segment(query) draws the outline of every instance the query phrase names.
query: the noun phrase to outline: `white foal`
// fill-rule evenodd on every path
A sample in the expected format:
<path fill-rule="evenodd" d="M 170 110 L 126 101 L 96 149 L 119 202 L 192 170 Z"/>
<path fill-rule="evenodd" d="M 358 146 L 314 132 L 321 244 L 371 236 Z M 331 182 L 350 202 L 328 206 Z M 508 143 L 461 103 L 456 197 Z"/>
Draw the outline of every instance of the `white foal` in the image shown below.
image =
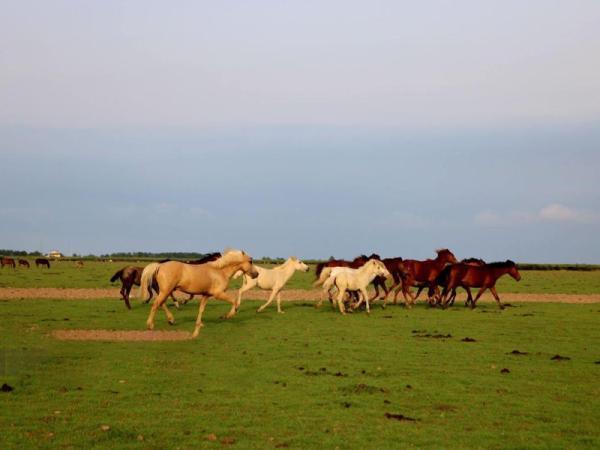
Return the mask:
<path fill-rule="evenodd" d="M 353 306 L 353 309 L 357 309 L 364 300 L 366 304 L 367 313 L 370 313 L 369 299 L 367 291 L 367 287 L 375 277 L 380 276 L 387 278 L 391 277 L 390 273 L 382 262 L 374 259 L 371 259 L 361 267 L 357 269 L 348 269 L 343 271 L 339 271 L 335 276 L 332 275 L 333 280 L 329 283 L 329 279 L 324 283 L 330 286 L 334 283 L 338 290 L 337 302 L 341 313 L 345 315 L 344 301 L 344 297 L 347 291 L 358 291 L 362 294 L 361 298 L 357 304 Z"/>
<path fill-rule="evenodd" d="M 307 272 L 310 268 L 296 257 L 290 257 L 281 265 L 270 269 L 254 266 L 258 272 L 258 277 L 254 278 L 244 275 L 242 287 L 238 291 L 237 305 L 240 305 L 243 293 L 257 286 L 261 289 L 266 290 L 271 290 L 271 295 L 265 304 L 258 308 L 257 312 L 262 312 L 277 296 L 277 312 L 282 314 L 281 305 L 281 291 L 287 282 L 292 276 L 296 270 Z"/>

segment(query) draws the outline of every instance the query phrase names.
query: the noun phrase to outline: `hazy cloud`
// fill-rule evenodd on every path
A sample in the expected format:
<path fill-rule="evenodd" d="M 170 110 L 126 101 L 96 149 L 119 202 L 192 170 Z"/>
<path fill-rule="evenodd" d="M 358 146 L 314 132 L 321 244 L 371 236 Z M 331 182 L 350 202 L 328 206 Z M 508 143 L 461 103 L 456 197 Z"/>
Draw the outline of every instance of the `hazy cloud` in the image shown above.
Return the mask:
<path fill-rule="evenodd" d="M 600 223 L 600 213 L 587 210 L 580 210 L 556 203 L 552 203 L 542 208 L 538 212 L 517 211 L 499 212 L 491 210 L 485 210 L 478 213 L 474 219 L 475 223 L 482 226 L 496 227 L 517 226 L 546 222 L 565 223 L 579 223 L 583 224 Z"/>

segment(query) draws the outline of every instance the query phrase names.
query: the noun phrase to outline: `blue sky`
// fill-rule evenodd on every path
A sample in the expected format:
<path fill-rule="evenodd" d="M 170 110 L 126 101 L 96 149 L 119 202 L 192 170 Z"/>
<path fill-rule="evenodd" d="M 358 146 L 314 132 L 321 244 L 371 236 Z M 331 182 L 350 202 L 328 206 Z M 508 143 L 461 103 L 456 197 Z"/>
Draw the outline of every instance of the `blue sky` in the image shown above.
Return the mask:
<path fill-rule="evenodd" d="M 0 174 L 5 187 L 0 193 L 0 248 L 89 253 L 120 251 L 208 251 L 236 245 L 257 256 L 345 257 L 376 251 L 386 256 L 431 257 L 436 247 L 450 247 L 459 256 L 539 262 L 600 262 L 600 244 L 596 236 L 600 220 L 600 89 L 600 5 L 594 1 L 470 2 L 268 2 L 105 2 L 90 4 L 59 2 L 3 2 L 0 32 Z"/>

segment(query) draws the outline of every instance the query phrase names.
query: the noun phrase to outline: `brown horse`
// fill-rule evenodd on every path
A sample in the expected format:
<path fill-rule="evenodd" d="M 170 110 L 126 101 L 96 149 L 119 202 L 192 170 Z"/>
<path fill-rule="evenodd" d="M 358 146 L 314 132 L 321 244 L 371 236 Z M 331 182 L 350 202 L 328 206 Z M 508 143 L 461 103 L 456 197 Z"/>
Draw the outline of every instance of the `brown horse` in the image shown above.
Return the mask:
<path fill-rule="evenodd" d="M 36 258 L 35 261 L 36 267 L 42 266 L 46 266 L 49 270 L 50 268 L 50 263 L 48 259 L 44 258 Z"/>
<path fill-rule="evenodd" d="M 158 265 L 155 272 L 146 278 L 142 276 L 141 285 L 142 300 L 150 295 L 149 291 L 151 286 L 150 280 L 155 278 L 159 288 L 159 293 L 153 304 L 146 323 L 149 330 L 154 329 L 154 318 L 158 308 L 162 307 L 170 324 L 174 324 L 174 318 L 165 303 L 167 298 L 175 289 L 191 294 L 202 295 L 194 331 L 191 337 L 197 337 L 203 324 L 202 315 L 207 302 L 210 297 L 229 302 L 232 307 L 225 317 L 228 319 L 234 316 L 239 306 L 236 300 L 226 293 L 230 279 L 239 270 L 253 278 L 258 277 L 258 272 L 252 264 L 252 258 L 243 251 L 235 250 L 228 250 L 217 260 L 203 264 L 193 265 L 172 261 Z"/>
<path fill-rule="evenodd" d="M 379 295 L 379 287 L 383 290 L 384 294 L 383 299 L 386 299 L 390 292 L 395 288 L 401 284 L 402 280 L 406 275 L 406 274 L 402 257 L 396 257 L 390 258 L 379 259 L 385 266 L 392 276 L 393 281 L 392 286 L 388 289 L 385 282 L 385 278 L 377 276 L 372 283 L 375 289 L 375 293 L 371 300 L 374 301 Z M 374 258 L 375 254 L 369 258 Z"/>
<path fill-rule="evenodd" d="M 5 265 L 14 267 L 12 268 L 15 269 L 16 269 L 15 259 L 8 257 L 2 257 L 0 260 L 1 267 L 4 268 Z"/>
<path fill-rule="evenodd" d="M 496 290 L 495 285 L 498 279 L 503 275 L 508 274 L 517 281 L 522 278 L 514 261 L 508 260 L 504 262 L 498 262 L 477 266 L 466 264 L 455 264 L 450 267 L 447 277 L 447 283 L 442 294 L 442 303 L 445 308 L 448 303 L 447 294 L 452 290 L 458 287 L 471 288 L 476 287 L 480 288 L 475 298 L 466 300 L 470 304 L 471 308 L 475 308 L 478 300 L 487 288 L 491 291 L 500 308 L 504 309 Z M 467 291 L 470 296 L 470 291 Z"/>
<path fill-rule="evenodd" d="M 139 286 L 141 280 L 141 276 L 143 269 L 142 267 L 134 266 L 127 266 L 117 271 L 111 278 L 110 281 L 114 282 L 120 278 L 122 285 L 120 291 L 120 293 L 128 309 L 132 309 L 129 300 L 131 290 L 134 285 Z"/>
<path fill-rule="evenodd" d="M 23 259 L 18 259 L 18 263 L 19 267 L 23 266 L 27 268 L 30 268 L 30 264 L 27 260 Z"/>
<path fill-rule="evenodd" d="M 451 251 L 447 249 L 436 249 L 437 256 L 434 260 L 429 259 L 424 261 L 414 260 L 403 260 L 403 266 L 405 271 L 405 275 L 400 286 L 396 288 L 394 295 L 394 305 L 397 301 L 397 295 L 401 289 L 407 306 L 411 307 L 416 299 L 410 290 L 411 286 L 422 287 L 428 287 L 428 301 L 430 305 L 433 304 L 433 295 L 438 293 L 436 282 L 437 277 L 447 264 L 452 264 L 458 261 Z M 408 298 L 412 299 L 409 302 Z"/>
<path fill-rule="evenodd" d="M 436 280 L 436 284 L 442 288 L 446 288 L 448 282 L 450 271 L 454 265 L 447 265 L 442 271 Z M 485 261 L 479 258 L 466 258 L 462 260 L 457 264 L 462 264 L 474 266 L 482 266 L 487 265 Z M 447 302 L 450 306 L 453 305 L 457 294 L 457 289 L 453 288 L 451 292 L 450 296 Z M 467 306 L 472 300 L 472 296 L 471 291 L 469 287 L 463 287 L 466 291 L 468 296 L 465 305 Z M 438 304 L 441 304 L 441 294 L 438 299 Z M 417 297 L 421 290 L 419 287 L 419 292 L 417 293 Z"/>

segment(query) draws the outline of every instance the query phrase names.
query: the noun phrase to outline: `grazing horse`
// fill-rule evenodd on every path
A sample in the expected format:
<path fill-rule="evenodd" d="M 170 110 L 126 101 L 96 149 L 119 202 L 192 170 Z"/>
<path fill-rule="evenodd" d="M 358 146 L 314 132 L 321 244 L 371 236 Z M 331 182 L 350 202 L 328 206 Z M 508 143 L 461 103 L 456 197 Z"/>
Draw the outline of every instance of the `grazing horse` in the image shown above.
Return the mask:
<path fill-rule="evenodd" d="M 36 267 L 42 266 L 46 266 L 49 270 L 50 268 L 50 263 L 48 259 L 44 258 L 36 258 L 35 261 Z"/>
<path fill-rule="evenodd" d="M 193 265 L 172 261 L 160 264 L 157 268 L 152 277 L 142 277 L 140 289 L 140 297 L 144 300 L 148 298 L 151 287 L 151 280 L 155 279 L 158 285 L 159 293 L 153 304 L 146 323 L 148 329 L 152 330 L 154 326 L 154 318 L 159 306 L 163 309 L 170 324 L 174 324 L 174 318 L 165 303 L 167 298 L 175 289 L 191 294 L 202 295 L 194 331 L 191 337 L 197 337 L 203 324 L 201 318 L 207 302 L 210 297 L 231 303 L 231 309 L 224 318 L 232 318 L 236 313 L 239 306 L 236 300 L 226 293 L 229 281 L 236 272 L 240 270 L 255 279 L 258 275 L 258 271 L 254 268 L 251 257 L 243 251 L 237 250 L 228 250 L 217 260 L 203 264 Z"/>
<path fill-rule="evenodd" d="M 457 263 L 457 259 L 451 251 L 447 249 L 438 249 L 436 258 L 432 260 L 428 259 L 424 261 L 414 260 L 404 260 L 403 264 L 405 271 L 405 276 L 402 280 L 401 286 L 397 287 L 394 294 L 394 305 L 397 301 L 397 295 L 401 289 L 407 307 L 411 307 L 416 299 L 410 291 L 410 287 L 414 286 L 419 287 L 428 287 L 428 302 L 432 304 L 433 295 L 439 291 L 435 283 L 437 277 L 446 265 Z M 412 300 L 408 300 L 407 296 Z"/>
<path fill-rule="evenodd" d="M 258 273 L 257 277 L 253 278 L 246 274 L 243 277 L 243 283 L 238 292 L 237 304 L 241 305 L 242 294 L 256 286 L 264 290 L 272 290 L 267 302 L 258 308 L 256 312 L 262 312 L 277 296 L 277 313 L 284 313 L 281 309 L 281 291 L 287 282 L 297 270 L 305 272 L 308 272 L 309 268 L 305 263 L 301 261 L 293 255 L 282 264 L 270 269 L 254 266 Z M 240 275 L 238 271 L 233 277 L 236 278 Z"/>
<path fill-rule="evenodd" d="M 128 309 L 132 309 L 129 300 L 131 290 L 134 285 L 140 286 L 141 277 L 143 269 L 142 267 L 134 266 L 127 266 L 117 271 L 111 278 L 110 281 L 114 282 L 119 278 L 122 284 L 120 291 L 120 293 Z"/>
<path fill-rule="evenodd" d="M 496 290 L 495 285 L 498 279 L 503 275 L 508 274 L 517 281 L 522 278 L 514 261 L 508 260 L 504 262 L 498 262 L 477 266 L 466 264 L 455 264 L 450 267 L 447 277 L 447 284 L 444 289 L 442 295 L 442 303 L 445 308 L 448 302 L 447 296 L 448 292 L 458 287 L 471 288 L 475 287 L 480 288 L 475 298 L 470 301 L 471 308 L 475 308 L 478 300 L 487 288 L 491 291 L 500 308 L 504 309 Z"/>
<path fill-rule="evenodd" d="M 30 264 L 27 260 L 23 259 L 18 259 L 18 263 L 19 267 L 22 266 L 27 267 L 25 268 L 30 268 Z"/>
<path fill-rule="evenodd" d="M 1 267 L 4 268 L 5 265 L 12 266 L 14 270 L 15 269 L 16 269 L 15 259 L 8 257 L 2 257 L 0 260 Z"/>
<path fill-rule="evenodd" d="M 370 259 L 363 265 L 357 269 L 347 268 L 341 268 L 337 270 L 327 279 L 323 285 L 324 290 L 329 291 L 330 286 L 335 285 L 338 290 L 337 302 L 340 312 L 345 316 L 344 297 L 347 291 L 359 291 L 361 294 L 361 299 L 351 308 L 356 309 L 361 305 L 363 301 L 366 302 L 366 309 L 368 314 L 370 313 L 369 298 L 366 288 L 372 282 L 375 277 L 380 276 L 387 278 L 391 277 L 391 275 L 382 262 L 375 259 Z"/>

